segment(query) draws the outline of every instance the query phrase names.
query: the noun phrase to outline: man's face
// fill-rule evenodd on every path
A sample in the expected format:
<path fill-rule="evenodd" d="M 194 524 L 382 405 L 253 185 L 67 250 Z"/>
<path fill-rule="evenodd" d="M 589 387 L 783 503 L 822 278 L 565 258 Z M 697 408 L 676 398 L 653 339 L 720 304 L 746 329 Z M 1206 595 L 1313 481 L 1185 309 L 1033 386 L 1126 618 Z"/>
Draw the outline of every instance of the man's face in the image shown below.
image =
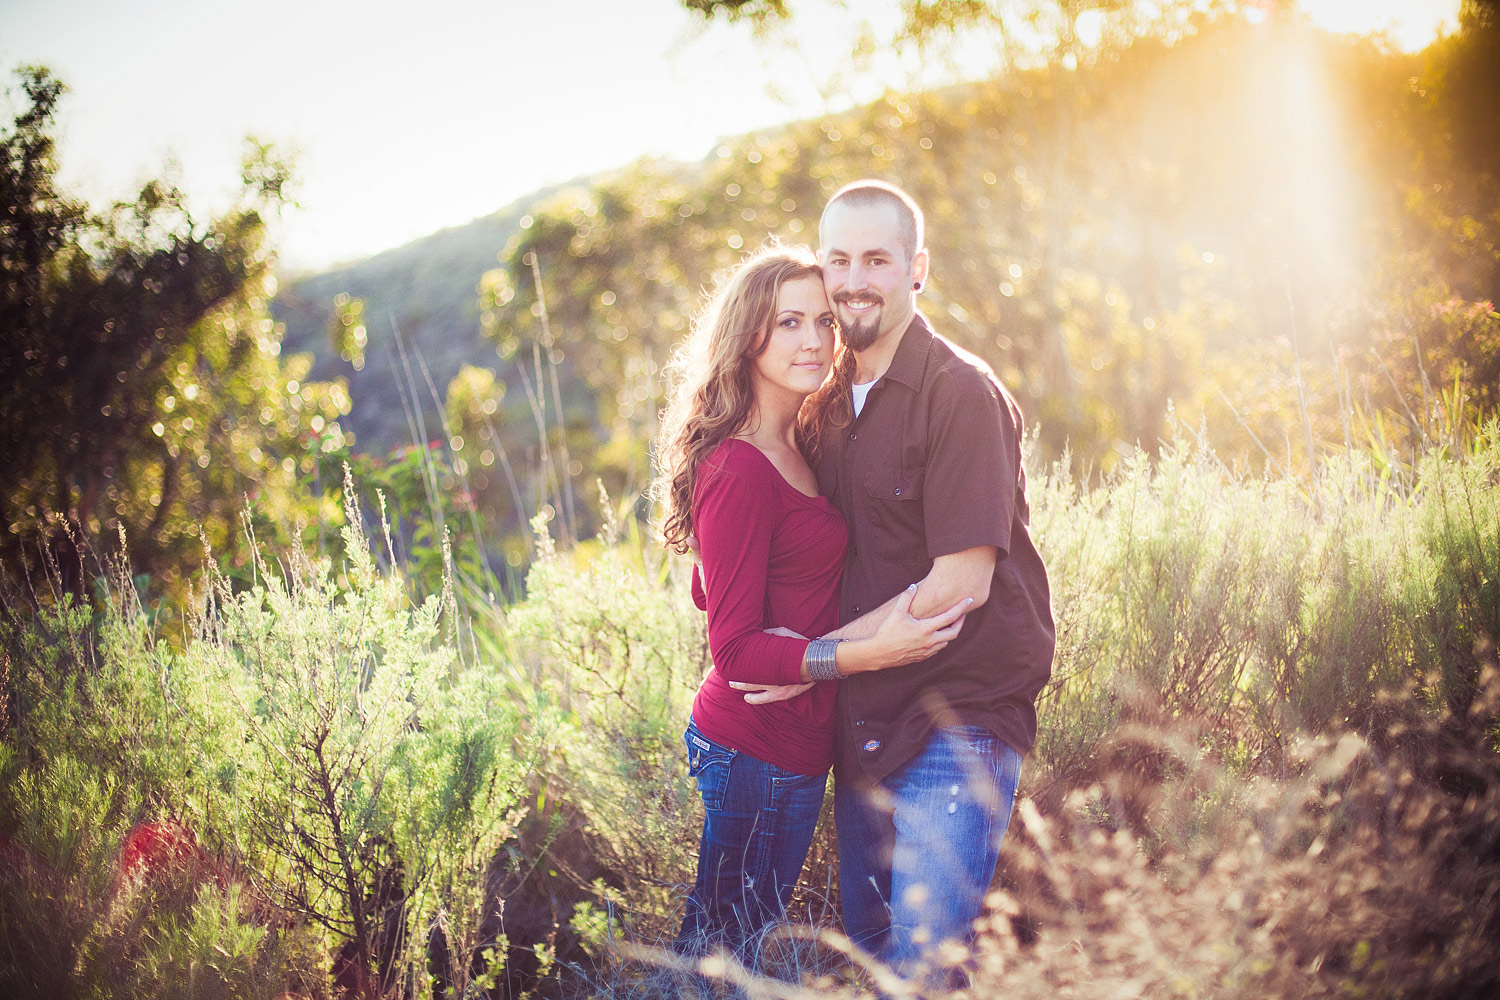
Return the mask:
<path fill-rule="evenodd" d="M 926 279 L 927 253 L 921 249 L 911 261 L 903 247 L 901 218 L 895 206 L 882 202 L 860 206 L 837 200 L 826 212 L 821 224 L 821 257 L 826 291 L 838 317 L 844 342 L 856 351 L 864 351 L 886 336 L 898 336 L 909 324 L 915 312 L 913 284 Z"/>

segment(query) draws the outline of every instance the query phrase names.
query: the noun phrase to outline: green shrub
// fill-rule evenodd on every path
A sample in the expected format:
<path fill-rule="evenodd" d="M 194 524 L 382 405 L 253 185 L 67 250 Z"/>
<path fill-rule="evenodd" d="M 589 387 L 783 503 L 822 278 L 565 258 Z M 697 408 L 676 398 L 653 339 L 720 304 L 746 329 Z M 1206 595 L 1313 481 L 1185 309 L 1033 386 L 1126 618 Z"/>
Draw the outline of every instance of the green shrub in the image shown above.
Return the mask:
<path fill-rule="evenodd" d="M 121 843 L 139 820 L 186 812 L 196 759 L 194 731 L 174 694 L 167 649 L 147 643 L 129 594 L 106 604 L 98 622 L 67 598 L 52 607 L 33 608 L 30 619 L 10 605 L 4 638 L 11 715 L 0 750 L 0 992 L 9 997 L 62 998 L 120 996 L 266 997 L 284 989 L 303 965 L 294 936 L 265 927 L 236 882 L 207 879 L 191 865 L 127 872 L 122 865 Z"/>
<path fill-rule="evenodd" d="M 516 746 L 517 708 L 505 698 L 498 670 L 461 662 L 455 650 L 450 588 L 413 608 L 398 572 L 378 569 L 362 530 L 351 483 L 346 478 L 344 545 L 346 561 L 337 580 L 328 559 L 315 561 L 287 552 L 277 569 L 258 554 L 255 586 L 235 593 L 223 579 L 213 581 L 185 659 L 201 704 L 214 706 L 223 746 L 236 748 L 214 771 L 225 826 L 278 905 L 326 929 L 342 950 L 348 980 L 365 985 L 367 995 L 426 982 L 428 934 L 441 922 L 455 951 L 477 943 L 487 865 L 513 831 L 527 767 L 525 748 Z"/>
<path fill-rule="evenodd" d="M 24 995 L 256 995 L 338 950 L 343 980 L 371 997 L 388 987 L 426 989 L 429 935 L 440 926 L 454 963 L 448 980 L 463 989 L 486 912 L 486 871 L 521 815 L 518 804 L 532 761 L 499 670 L 459 658 L 449 590 L 413 607 L 400 574 L 377 568 L 346 482 L 345 562 L 337 578 L 330 560 L 311 561 L 294 549 L 274 559 L 257 550 L 251 587 L 237 590 L 223 576 L 211 576 L 179 647 L 160 640 L 130 590 L 111 580 L 97 615 L 65 598 L 54 605 L 9 603 L 5 623 L 7 719 L 0 833 L 17 860 L 5 873 L 6 971 Z M 220 875 L 182 880 L 168 892 L 159 878 L 121 880 L 120 839 L 137 821 L 174 816 L 195 832 Z"/>
<path fill-rule="evenodd" d="M 1500 641 L 1500 423 L 1499 419 L 1483 426 L 1469 453 L 1455 458 L 1437 452 L 1426 456 L 1421 466 L 1422 498 L 1417 534 L 1426 558 L 1409 586 L 1422 582 L 1431 588 L 1417 589 L 1408 621 L 1415 648 L 1414 666 L 1436 704 L 1458 715 L 1466 713 L 1479 692 L 1479 679 L 1485 666 L 1495 662 L 1496 643 Z"/>

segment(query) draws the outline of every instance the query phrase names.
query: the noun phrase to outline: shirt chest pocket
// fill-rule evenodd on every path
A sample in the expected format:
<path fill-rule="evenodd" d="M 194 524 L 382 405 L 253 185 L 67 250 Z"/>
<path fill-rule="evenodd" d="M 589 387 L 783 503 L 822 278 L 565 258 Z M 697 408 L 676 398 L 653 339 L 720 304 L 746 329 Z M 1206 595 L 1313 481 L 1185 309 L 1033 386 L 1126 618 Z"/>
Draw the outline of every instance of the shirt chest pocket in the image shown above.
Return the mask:
<path fill-rule="evenodd" d="M 927 563 L 923 500 L 924 469 L 899 469 L 881 468 L 869 470 L 864 477 L 862 506 L 868 515 L 864 533 L 865 543 L 871 550 L 870 554 L 879 561 L 907 565 Z"/>

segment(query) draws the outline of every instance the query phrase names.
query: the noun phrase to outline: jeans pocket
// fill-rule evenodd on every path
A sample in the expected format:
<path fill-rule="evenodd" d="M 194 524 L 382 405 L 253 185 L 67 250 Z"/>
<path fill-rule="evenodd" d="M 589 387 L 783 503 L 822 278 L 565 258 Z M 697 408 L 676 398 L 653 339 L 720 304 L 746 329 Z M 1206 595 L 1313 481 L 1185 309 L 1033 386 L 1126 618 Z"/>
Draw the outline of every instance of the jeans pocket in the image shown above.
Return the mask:
<path fill-rule="evenodd" d="M 939 727 L 941 732 L 947 737 L 955 741 L 964 743 L 977 751 L 982 752 L 998 742 L 998 737 L 989 729 L 981 726 L 965 724 Z"/>
<path fill-rule="evenodd" d="M 687 748 L 690 776 L 694 777 L 706 810 L 718 811 L 723 809 L 727 795 L 731 765 L 737 752 L 713 742 L 702 735 L 691 723 L 683 736 Z"/>

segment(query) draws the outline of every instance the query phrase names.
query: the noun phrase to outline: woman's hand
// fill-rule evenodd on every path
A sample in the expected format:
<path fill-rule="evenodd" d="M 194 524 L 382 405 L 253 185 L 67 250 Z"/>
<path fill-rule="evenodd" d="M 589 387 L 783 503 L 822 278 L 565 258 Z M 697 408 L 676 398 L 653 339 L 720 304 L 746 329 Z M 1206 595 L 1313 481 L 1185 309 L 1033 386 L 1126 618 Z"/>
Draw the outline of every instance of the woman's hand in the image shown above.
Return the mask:
<path fill-rule="evenodd" d="M 762 705 L 791 699 L 811 689 L 814 685 L 810 682 L 788 685 L 778 685 L 760 684 L 749 682 L 729 681 L 728 685 L 735 690 L 745 692 L 744 699 L 748 705 Z"/>
<path fill-rule="evenodd" d="M 911 616 L 910 611 L 918 589 L 914 584 L 900 595 L 880 622 L 872 638 L 841 643 L 839 650 L 839 670 L 844 674 L 906 665 L 924 660 L 942 649 L 960 633 L 964 616 L 973 603 L 973 598 L 966 598 L 947 610 L 930 618 L 918 619 Z"/>

